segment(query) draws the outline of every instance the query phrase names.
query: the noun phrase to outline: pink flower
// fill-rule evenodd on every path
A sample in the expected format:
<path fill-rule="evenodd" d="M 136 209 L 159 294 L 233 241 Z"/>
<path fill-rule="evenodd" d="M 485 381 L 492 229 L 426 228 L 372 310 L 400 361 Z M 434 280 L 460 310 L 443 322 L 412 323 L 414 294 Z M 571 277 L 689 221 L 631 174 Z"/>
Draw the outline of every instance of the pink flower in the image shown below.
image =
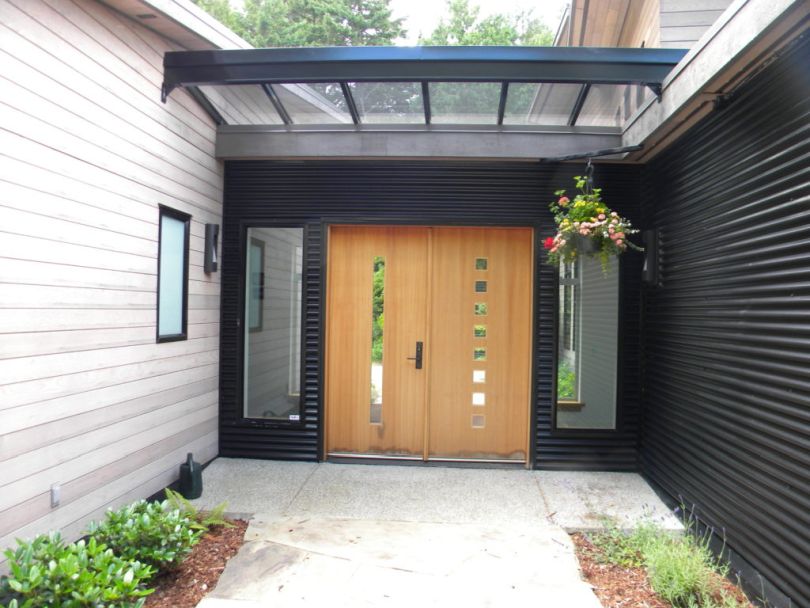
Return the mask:
<path fill-rule="evenodd" d="M 623 239 L 625 238 L 625 234 L 623 232 L 620 232 L 616 234 L 619 239 Z"/>
<path fill-rule="evenodd" d="M 555 246 L 556 247 L 552 247 L 550 250 L 551 253 L 556 253 L 557 251 L 557 247 Z"/>
<path fill-rule="evenodd" d="M 611 217 L 616 218 L 618 218 L 618 216 L 617 212 L 611 212 Z"/>
<path fill-rule="evenodd" d="M 606 218 L 605 213 L 604 215 L 603 213 L 598 215 L 598 219 L 601 221 L 605 220 Z"/>
<path fill-rule="evenodd" d="M 623 247 L 623 240 L 619 238 L 615 242 L 617 246 L 622 247 Z"/>
<path fill-rule="evenodd" d="M 609 234 L 613 235 L 615 231 L 615 230 L 613 226 L 609 226 L 608 229 Z"/>
<path fill-rule="evenodd" d="M 590 232 L 587 228 L 584 228 L 580 229 L 579 233 L 584 236 L 588 236 L 590 233 Z"/>
<path fill-rule="evenodd" d="M 618 224 L 618 219 L 615 218 L 611 220 L 611 224 Z"/>
<path fill-rule="evenodd" d="M 565 207 L 570 201 L 569 197 L 563 196 L 559 199 L 558 203 L 560 206 Z"/>

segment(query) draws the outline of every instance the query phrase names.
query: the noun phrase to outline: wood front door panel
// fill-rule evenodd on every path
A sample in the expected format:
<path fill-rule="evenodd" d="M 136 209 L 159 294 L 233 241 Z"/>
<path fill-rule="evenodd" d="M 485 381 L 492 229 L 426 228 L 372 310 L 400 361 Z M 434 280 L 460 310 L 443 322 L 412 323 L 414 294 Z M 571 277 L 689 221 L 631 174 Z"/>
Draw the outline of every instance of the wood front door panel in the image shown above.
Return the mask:
<path fill-rule="evenodd" d="M 532 233 L 527 229 L 459 228 L 436 228 L 433 233 L 432 314 L 430 349 L 431 359 L 429 442 L 431 458 L 503 459 L 525 461 L 527 452 L 528 418 L 530 395 Z"/>
<path fill-rule="evenodd" d="M 445 459 L 527 460 L 531 349 L 532 237 L 531 229 L 358 226 L 337 226 L 330 228 L 329 249 L 326 358 L 326 453 Z M 382 376 L 382 402 L 376 420 L 371 412 L 373 287 L 374 259 L 385 259 Z M 424 343 L 422 369 L 417 369 L 413 358 L 417 341 Z"/>
<path fill-rule="evenodd" d="M 329 271 L 327 355 L 326 360 L 327 445 L 330 452 L 422 457 L 424 450 L 426 372 L 416 369 L 411 357 L 417 341 L 425 341 L 426 334 L 428 257 L 428 234 L 424 228 L 341 226 L 331 228 L 329 239 Z M 379 257 L 385 262 L 383 315 L 382 398 L 378 422 L 372 422 L 371 410 L 372 328 L 372 304 L 374 260 Z"/>

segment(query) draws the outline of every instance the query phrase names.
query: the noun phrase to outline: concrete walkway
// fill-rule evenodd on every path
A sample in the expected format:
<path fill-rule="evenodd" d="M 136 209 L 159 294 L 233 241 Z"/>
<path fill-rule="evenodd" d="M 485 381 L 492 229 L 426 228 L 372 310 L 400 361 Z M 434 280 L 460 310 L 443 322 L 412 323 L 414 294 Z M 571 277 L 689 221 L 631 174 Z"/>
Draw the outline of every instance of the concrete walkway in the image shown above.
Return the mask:
<path fill-rule="evenodd" d="M 587 584 L 582 581 L 567 531 L 599 529 L 606 515 L 628 528 L 650 517 L 665 529 L 680 530 L 680 525 L 639 475 L 614 473 L 543 472 L 525 470 L 293 463 L 220 458 L 204 470 L 204 496 L 194 503 L 206 509 L 227 500 L 229 512 L 252 518 L 244 546 L 229 563 L 216 589 L 198 605 L 202 608 L 316 606 L 547 606 L 598 608 L 600 604 Z"/>

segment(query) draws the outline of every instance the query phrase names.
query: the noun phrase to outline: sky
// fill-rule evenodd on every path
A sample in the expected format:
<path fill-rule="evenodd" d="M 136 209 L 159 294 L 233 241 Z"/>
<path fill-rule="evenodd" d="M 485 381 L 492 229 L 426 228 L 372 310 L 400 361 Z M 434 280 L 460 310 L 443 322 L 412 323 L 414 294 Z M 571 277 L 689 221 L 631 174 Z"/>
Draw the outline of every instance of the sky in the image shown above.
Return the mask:
<path fill-rule="evenodd" d="M 408 37 L 398 43 L 408 45 L 416 44 L 420 33 L 427 35 L 433 30 L 443 16 L 447 15 L 447 0 L 391 0 L 390 4 L 394 17 L 404 17 L 406 20 L 404 25 L 408 31 Z M 548 25 L 552 33 L 556 33 L 563 10 L 570 0 L 470 0 L 470 4 L 477 4 L 481 7 L 480 16 L 484 17 L 497 13 L 513 14 L 523 11 L 532 11 L 533 15 Z"/>

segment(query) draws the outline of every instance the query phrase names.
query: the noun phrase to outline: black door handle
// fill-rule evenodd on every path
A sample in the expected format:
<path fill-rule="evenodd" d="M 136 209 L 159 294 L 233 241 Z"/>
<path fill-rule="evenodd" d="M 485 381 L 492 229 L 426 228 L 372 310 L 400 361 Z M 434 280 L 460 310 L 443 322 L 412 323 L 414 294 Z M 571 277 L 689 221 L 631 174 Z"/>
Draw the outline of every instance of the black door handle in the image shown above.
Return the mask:
<path fill-rule="evenodd" d="M 415 369 L 422 369 L 423 365 L 422 363 L 423 359 L 423 342 L 417 340 L 416 345 L 416 352 L 414 357 L 407 357 L 408 360 L 415 360 Z"/>

